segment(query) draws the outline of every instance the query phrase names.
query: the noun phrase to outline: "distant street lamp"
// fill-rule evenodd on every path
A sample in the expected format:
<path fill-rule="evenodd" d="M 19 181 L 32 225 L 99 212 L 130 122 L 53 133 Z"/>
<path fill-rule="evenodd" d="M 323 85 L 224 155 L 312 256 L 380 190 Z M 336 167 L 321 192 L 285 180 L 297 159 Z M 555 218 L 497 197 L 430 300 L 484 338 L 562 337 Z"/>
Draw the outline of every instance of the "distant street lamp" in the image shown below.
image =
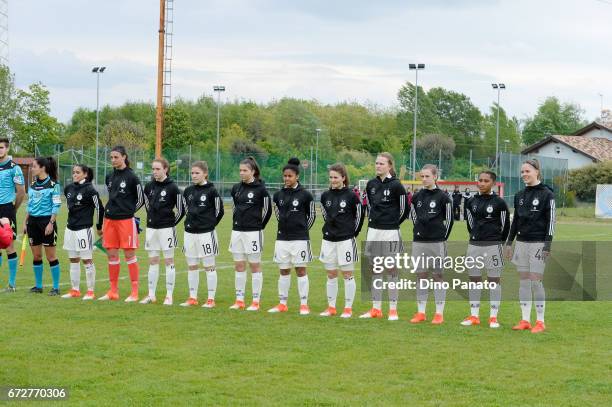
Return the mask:
<path fill-rule="evenodd" d="M 499 172 L 499 131 L 500 109 L 500 93 L 502 89 L 506 89 L 505 84 L 501 83 L 492 83 L 492 87 L 497 90 L 497 113 L 496 136 L 496 149 L 495 160 L 496 172 Z"/>
<path fill-rule="evenodd" d="M 318 183 L 318 160 L 319 142 L 319 138 L 321 130 L 322 129 L 318 128 L 316 130 L 316 144 L 315 163 L 315 184 Z"/>
<path fill-rule="evenodd" d="M 96 67 L 98 66 L 92 68 L 92 73 L 95 73 L 97 77 L 97 85 L 96 108 L 96 141 L 95 146 L 96 150 L 95 159 L 96 167 L 94 172 L 95 174 L 95 179 L 98 180 L 98 166 L 99 158 L 98 154 L 99 142 L 99 103 L 100 81 L 100 74 L 104 73 L 107 67 Z"/>
<path fill-rule="evenodd" d="M 418 100 L 418 71 L 425 69 L 425 64 L 419 63 L 417 64 L 409 64 L 409 70 L 415 70 L 415 101 L 414 110 L 413 133 L 413 137 L 412 160 L 412 169 L 413 179 L 416 179 L 416 148 L 417 126 L 417 122 Z"/>
<path fill-rule="evenodd" d="M 225 91 L 225 86 L 215 85 L 213 88 L 214 92 L 217 92 L 217 124 L 216 147 L 216 183 L 218 184 L 220 180 L 220 156 L 219 152 L 220 132 L 220 94 Z M 219 188 L 219 185 L 216 186 Z"/>

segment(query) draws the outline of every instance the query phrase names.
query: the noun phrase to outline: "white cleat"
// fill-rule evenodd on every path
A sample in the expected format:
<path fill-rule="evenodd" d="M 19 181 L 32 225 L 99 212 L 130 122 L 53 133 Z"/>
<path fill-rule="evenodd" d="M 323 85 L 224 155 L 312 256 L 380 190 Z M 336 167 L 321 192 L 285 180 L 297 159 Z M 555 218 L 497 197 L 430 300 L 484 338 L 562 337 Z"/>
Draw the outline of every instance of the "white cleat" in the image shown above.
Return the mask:
<path fill-rule="evenodd" d="M 259 311 L 260 307 L 259 302 L 253 301 L 251 305 L 245 310 L 249 311 Z"/>
<path fill-rule="evenodd" d="M 167 305 L 168 306 L 173 305 L 173 298 L 171 296 L 167 296 L 164 300 L 163 305 Z"/>
<path fill-rule="evenodd" d="M 85 301 L 94 300 L 95 298 L 94 292 L 92 291 L 88 291 L 85 296 L 83 296 L 82 300 Z"/>
<path fill-rule="evenodd" d="M 144 298 L 144 299 L 140 301 L 140 304 L 149 304 L 156 303 L 156 298 L 152 296 L 149 295 Z M 127 298 L 126 301 L 127 303 Z"/>
<path fill-rule="evenodd" d="M 127 297 L 127 298 L 123 301 L 127 303 L 138 302 L 138 297 L 136 297 L 131 295 Z"/>
<path fill-rule="evenodd" d="M 499 328 L 500 326 L 500 325 L 496 317 L 490 317 L 489 322 L 489 327 L 492 328 Z"/>

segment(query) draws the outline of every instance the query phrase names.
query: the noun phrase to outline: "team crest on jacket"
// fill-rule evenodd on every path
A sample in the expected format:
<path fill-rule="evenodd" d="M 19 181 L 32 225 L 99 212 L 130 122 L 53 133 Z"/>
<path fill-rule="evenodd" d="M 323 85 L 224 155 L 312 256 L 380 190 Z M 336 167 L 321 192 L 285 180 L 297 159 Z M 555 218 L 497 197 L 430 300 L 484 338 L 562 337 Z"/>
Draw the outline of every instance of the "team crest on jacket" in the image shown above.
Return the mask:
<path fill-rule="evenodd" d="M 326 206 L 329 207 L 331 206 L 331 201 L 329 200 L 327 201 L 326 202 Z"/>
<path fill-rule="evenodd" d="M 371 194 L 374 195 L 376 191 L 376 189 L 375 188 L 371 188 Z"/>
<path fill-rule="evenodd" d="M 422 202 L 419 200 L 417 203 L 417 207 L 420 208 L 422 206 Z"/>
<path fill-rule="evenodd" d="M 477 211 L 477 205 L 473 205 L 472 207 L 472 211 L 475 212 Z"/>

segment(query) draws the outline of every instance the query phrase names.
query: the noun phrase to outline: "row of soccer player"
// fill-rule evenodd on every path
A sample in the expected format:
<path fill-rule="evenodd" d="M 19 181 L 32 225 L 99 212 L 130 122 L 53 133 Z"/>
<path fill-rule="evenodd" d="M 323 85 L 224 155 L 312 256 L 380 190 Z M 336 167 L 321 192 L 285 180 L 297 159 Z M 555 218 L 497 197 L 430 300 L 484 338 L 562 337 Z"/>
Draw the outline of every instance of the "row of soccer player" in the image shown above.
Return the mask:
<path fill-rule="evenodd" d="M 155 303 L 160 260 L 163 254 L 166 272 L 166 305 L 172 304 L 175 279 L 174 253 L 177 243 L 175 227 L 186 214 L 183 250 L 188 264 L 189 297 L 184 306 L 196 306 L 201 264 L 207 277 L 208 297 L 204 307 L 213 308 L 217 282 L 215 262 L 219 249 L 216 227 L 224 214 L 222 199 L 207 178 L 208 168 L 205 162 L 194 162 L 191 171 L 193 184 L 182 193 L 168 175 L 168 161 L 156 158 L 152 164 L 153 180 L 143 188 L 130 167 L 125 148 L 118 146 L 112 149 L 110 158 L 114 171 L 105 178 L 109 199 L 104 209 L 92 183 L 92 171 L 84 165 L 73 166 L 73 183 L 64 189 L 69 212 L 63 247 L 69 252 L 72 289 L 63 297 L 79 297 L 80 260 L 85 264 L 88 290 L 83 299 L 94 299 L 95 266 L 91 260 L 94 240 L 93 219 L 96 210 L 96 228 L 107 250 L 110 290 L 98 300 L 118 300 L 119 250 L 124 251 L 132 288 L 126 302 L 138 301 L 139 268 L 135 253 L 139 243 L 135 213 L 144 205 L 147 212 L 145 248 L 149 255 L 148 294 L 140 303 Z M 335 316 L 339 272 L 344 276 L 345 294 L 343 317 L 350 317 L 356 289 L 353 273 L 358 254 L 356 241 L 366 212 L 369 219 L 366 242 L 389 242 L 401 249 L 400 224 L 410 216 L 414 224 L 412 256 L 445 256 L 447 240 L 453 227 L 452 200 L 436 186 L 437 168 L 429 163 L 421 169 L 422 188 L 407 205 L 405 189 L 395 175 L 393 156 L 381 152 L 375 161 L 376 177 L 368 182 L 365 191 L 367 211 L 357 195 L 348 188 L 349 182 L 345 167 L 339 163 L 329 168 L 330 189 L 321 195 L 321 210 L 324 220 L 320 258 L 328 274 L 327 287 L 328 307 L 321 316 Z M 310 313 L 307 302 L 309 286 L 306 268 L 312 257 L 309 236 L 316 214 L 314 197 L 299 184 L 299 160 L 291 159 L 283 169 L 284 187 L 271 198 L 262 181 L 257 163 L 250 156 L 240 163 L 240 182 L 232 187 L 233 212 L 230 248 L 235 264 L 235 301 L 231 309 L 259 310 L 263 277 L 261 263 L 264 230 L 273 210 L 279 220 L 274 259 L 280 270 L 278 285 L 279 304 L 268 312 L 286 312 L 291 268 L 297 271 L 301 315 Z M 554 231 L 554 197 L 551 190 L 540 182 L 540 170 L 538 161 L 527 160 L 520 169 L 526 187 L 515 196 L 515 219 L 510 226 L 508 207 L 502 198 L 491 192 L 496 174 L 486 171 L 479 175 L 479 193 L 466 204 L 467 227 L 470 234 L 469 257 L 493 253 L 485 267 L 488 280 L 496 283 L 490 292 L 491 308 L 489 326 L 498 327 L 497 314 L 501 298 L 500 274 L 503 267 L 503 257 L 510 258 L 512 241 L 517 238 L 513 259 L 521 276 L 519 292 L 523 318 L 514 328 L 540 332 L 544 330 L 544 292 L 542 276 Z M 52 158 L 37 158 L 32 167 L 33 182 L 29 190 L 28 213 L 24 230 L 28 235 L 34 259 L 35 286 L 30 291 L 42 293 L 42 247 L 50 264 L 53 283 L 50 295 L 59 295 L 59 266 L 55 252 L 57 229 L 55 218 L 61 202 L 55 163 Z M 470 290 L 471 315 L 463 321 L 464 326 L 479 324 L 480 290 Z M 446 292 L 436 287 L 434 294 L 436 310 L 431 323 L 442 324 Z M 410 322 L 424 322 L 428 290 L 417 289 L 417 311 Z M 373 307 L 360 318 L 382 318 L 382 302 L 379 290 L 373 289 Z M 397 290 L 389 292 L 389 320 L 397 320 Z M 246 309 L 245 298 L 247 262 L 252 276 L 252 302 Z M 534 329 L 529 322 L 534 296 L 537 318 Z M 471 281 L 481 280 L 482 269 L 471 269 Z M 432 269 L 432 278 L 442 282 L 442 269 Z M 417 270 L 418 279 L 428 278 L 428 270 Z"/>

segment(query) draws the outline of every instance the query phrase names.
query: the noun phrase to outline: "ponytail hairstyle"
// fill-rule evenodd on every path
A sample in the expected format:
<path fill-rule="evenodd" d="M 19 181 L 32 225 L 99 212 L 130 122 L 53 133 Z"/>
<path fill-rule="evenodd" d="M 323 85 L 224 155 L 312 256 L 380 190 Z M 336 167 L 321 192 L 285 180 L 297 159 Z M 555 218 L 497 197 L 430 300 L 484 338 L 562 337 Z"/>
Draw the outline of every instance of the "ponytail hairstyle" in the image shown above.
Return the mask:
<path fill-rule="evenodd" d="M 169 176 L 169 163 L 165 158 L 161 157 L 153 160 L 152 163 L 156 162 L 161 164 L 166 173 L 166 176 Z M 126 159 L 126 164 L 127 162 L 127 157 Z"/>
<path fill-rule="evenodd" d="M 289 170 L 293 171 L 296 175 L 299 175 L 300 171 L 299 167 L 300 165 L 300 161 L 297 157 L 293 157 L 288 160 L 288 163 L 284 166 L 282 171 Z"/>
<path fill-rule="evenodd" d="M 531 166 L 535 169 L 536 169 L 538 173 L 537 178 L 540 182 L 542 180 L 541 173 L 541 166 L 538 160 L 536 159 L 528 159 L 524 161 L 523 164 L 527 164 Z"/>
<path fill-rule="evenodd" d="M 436 165 L 432 164 L 426 164 L 422 167 L 421 171 L 424 170 L 430 170 L 435 179 L 435 183 L 437 186 L 438 174 L 438 168 Z"/>
<path fill-rule="evenodd" d="M 111 150 L 112 153 L 114 151 L 119 153 L 123 156 L 125 156 L 125 163 L 126 167 L 130 168 L 130 165 L 127 152 L 124 146 L 120 145 L 115 145 Z"/>
<path fill-rule="evenodd" d="M 330 166 L 328 171 L 334 171 L 338 173 L 345 178 L 344 181 L 344 187 L 348 187 L 350 183 L 348 174 L 345 165 L 342 163 L 336 163 Z"/>
<path fill-rule="evenodd" d="M 193 168 L 195 167 L 200 169 L 204 172 L 205 176 L 205 179 L 208 181 L 209 172 L 208 165 L 206 161 L 196 161 L 192 163 L 191 167 Z"/>
<path fill-rule="evenodd" d="M 254 178 L 259 181 L 260 179 L 260 169 L 254 157 L 252 156 L 248 156 L 239 163 L 242 165 L 247 165 L 254 173 Z"/>
<path fill-rule="evenodd" d="M 85 180 L 87 181 L 85 182 L 92 182 L 94 178 L 94 173 L 92 169 L 86 165 L 84 164 L 75 164 L 74 167 L 76 167 L 80 168 L 80 170 L 86 174 Z"/>
<path fill-rule="evenodd" d="M 394 165 L 394 159 L 390 152 L 382 152 L 378 154 L 378 157 L 382 157 L 386 159 L 387 159 L 388 163 L 390 167 L 390 174 L 395 177 L 396 175 L 396 173 Z"/>
<path fill-rule="evenodd" d="M 50 178 L 55 182 L 57 182 L 58 176 L 58 172 L 57 163 L 53 157 L 49 156 L 50 157 L 39 157 L 35 158 L 35 160 L 39 166 L 45 168 L 45 171 Z"/>

